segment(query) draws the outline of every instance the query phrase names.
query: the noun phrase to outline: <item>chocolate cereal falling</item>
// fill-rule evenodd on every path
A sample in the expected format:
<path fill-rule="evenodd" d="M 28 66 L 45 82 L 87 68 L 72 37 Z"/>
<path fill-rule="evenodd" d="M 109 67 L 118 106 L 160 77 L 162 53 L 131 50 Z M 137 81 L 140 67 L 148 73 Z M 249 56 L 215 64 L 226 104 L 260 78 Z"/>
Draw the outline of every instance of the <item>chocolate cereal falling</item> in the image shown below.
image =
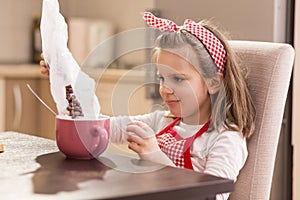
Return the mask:
<path fill-rule="evenodd" d="M 67 108 L 68 113 L 69 111 L 69 117 L 70 115 L 73 119 L 79 116 L 84 116 L 82 112 L 82 109 L 79 102 L 76 98 L 76 97 L 73 93 L 73 89 L 71 85 L 69 85 L 65 87 L 66 89 L 66 98 L 69 104 Z"/>

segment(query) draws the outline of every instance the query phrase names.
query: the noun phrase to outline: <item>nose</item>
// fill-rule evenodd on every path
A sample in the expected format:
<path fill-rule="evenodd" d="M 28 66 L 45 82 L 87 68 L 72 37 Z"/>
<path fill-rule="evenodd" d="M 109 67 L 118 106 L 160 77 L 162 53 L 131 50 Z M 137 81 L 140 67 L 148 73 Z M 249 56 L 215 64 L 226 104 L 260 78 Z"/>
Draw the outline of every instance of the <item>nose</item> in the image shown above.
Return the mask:
<path fill-rule="evenodd" d="M 162 94 L 173 94 L 174 92 L 174 90 L 173 89 L 169 87 L 164 84 L 162 85 L 161 83 L 160 88 L 161 95 Z"/>

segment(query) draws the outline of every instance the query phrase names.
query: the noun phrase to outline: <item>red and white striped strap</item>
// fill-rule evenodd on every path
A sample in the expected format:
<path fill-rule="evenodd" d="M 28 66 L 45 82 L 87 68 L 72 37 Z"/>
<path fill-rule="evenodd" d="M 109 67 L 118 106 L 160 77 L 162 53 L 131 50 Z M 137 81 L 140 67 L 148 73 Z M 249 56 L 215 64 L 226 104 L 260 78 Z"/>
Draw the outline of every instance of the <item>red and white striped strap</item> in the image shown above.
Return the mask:
<path fill-rule="evenodd" d="M 183 29 L 189 32 L 194 35 L 201 41 L 208 51 L 217 66 L 218 72 L 223 73 L 225 68 L 226 58 L 226 51 L 223 45 L 219 39 L 210 31 L 204 27 L 190 19 L 186 19 L 183 25 L 184 26 L 178 26 L 177 24 L 170 20 L 156 17 L 150 12 L 144 12 L 144 16 L 143 17 L 149 26 L 162 31 L 169 32 L 176 32 Z"/>

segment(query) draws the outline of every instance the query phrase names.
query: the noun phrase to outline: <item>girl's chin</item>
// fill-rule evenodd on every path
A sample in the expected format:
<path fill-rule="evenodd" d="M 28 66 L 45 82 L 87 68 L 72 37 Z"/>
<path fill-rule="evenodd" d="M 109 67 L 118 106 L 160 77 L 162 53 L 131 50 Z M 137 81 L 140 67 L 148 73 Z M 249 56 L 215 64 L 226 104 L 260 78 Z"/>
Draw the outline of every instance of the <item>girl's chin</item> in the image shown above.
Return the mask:
<path fill-rule="evenodd" d="M 181 117 L 181 113 L 180 112 L 176 112 L 169 109 L 169 110 L 171 114 L 172 115 L 176 117 Z"/>

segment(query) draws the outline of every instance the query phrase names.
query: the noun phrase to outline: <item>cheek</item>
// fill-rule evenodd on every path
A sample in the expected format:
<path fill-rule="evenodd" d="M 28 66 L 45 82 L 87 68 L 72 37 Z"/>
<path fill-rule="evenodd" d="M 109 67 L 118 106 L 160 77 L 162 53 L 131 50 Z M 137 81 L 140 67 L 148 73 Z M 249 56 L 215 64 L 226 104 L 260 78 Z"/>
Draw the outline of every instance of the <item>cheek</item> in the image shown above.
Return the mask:
<path fill-rule="evenodd" d="M 190 100 L 197 98 L 198 94 L 197 93 L 199 92 L 197 87 L 194 87 L 190 84 L 187 85 L 179 87 L 176 87 L 175 91 L 176 95 L 181 97 L 182 98 L 193 98 Z"/>
<path fill-rule="evenodd" d="M 190 88 L 186 87 L 175 87 L 174 92 L 177 96 L 183 96 L 191 92 L 189 92 L 190 90 Z"/>
<path fill-rule="evenodd" d="M 176 94 L 182 98 L 185 99 L 185 102 L 190 103 L 188 102 L 195 103 L 202 104 L 200 103 L 207 99 L 207 96 L 209 96 L 208 90 L 207 90 L 206 86 L 200 85 L 190 85 L 190 86 L 182 88 L 177 88 L 176 90 Z"/>

